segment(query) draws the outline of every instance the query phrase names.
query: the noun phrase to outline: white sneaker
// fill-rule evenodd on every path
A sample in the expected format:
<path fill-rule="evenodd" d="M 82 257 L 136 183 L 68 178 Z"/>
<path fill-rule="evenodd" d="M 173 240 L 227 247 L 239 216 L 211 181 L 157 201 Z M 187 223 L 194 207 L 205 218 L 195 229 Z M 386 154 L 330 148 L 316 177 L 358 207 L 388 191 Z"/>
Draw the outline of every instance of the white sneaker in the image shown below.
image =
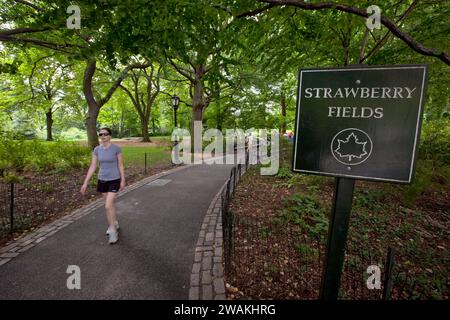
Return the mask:
<path fill-rule="evenodd" d="M 116 220 L 115 225 L 116 230 L 119 230 L 120 226 L 119 228 L 119 224 Z M 109 227 L 106 232 L 106 235 L 109 236 L 109 229 L 110 231 Z"/>
<path fill-rule="evenodd" d="M 109 235 L 109 244 L 113 244 L 117 242 L 118 240 L 118 231 L 116 230 L 110 230 Z"/>

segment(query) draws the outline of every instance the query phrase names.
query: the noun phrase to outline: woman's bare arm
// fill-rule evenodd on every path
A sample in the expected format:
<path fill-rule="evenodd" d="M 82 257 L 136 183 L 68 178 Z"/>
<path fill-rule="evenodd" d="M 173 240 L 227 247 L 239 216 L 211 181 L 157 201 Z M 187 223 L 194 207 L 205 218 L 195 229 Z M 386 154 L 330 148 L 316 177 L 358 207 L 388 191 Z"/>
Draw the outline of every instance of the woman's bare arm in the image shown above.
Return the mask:
<path fill-rule="evenodd" d="M 122 191 L 125 187 L 126 184 L 125 181 L 124 164 L 123 157 L 122 153 L 120 153 L 116 156 L 118 157 L 118 162 L 119 170 L 121 178 L 120 189 L 118 190 Z"/>
<path fill-rule="evenodd" d="M 84 195 L 86 191 L 87 187 L 88 184 L 90 180 L 96 169 L 97 165 L 97 156 L 93 154 L 92 157 L 91 163 L 90 165 L 87 173 L 83 184 L 80 190 L 80 192 Z"/>

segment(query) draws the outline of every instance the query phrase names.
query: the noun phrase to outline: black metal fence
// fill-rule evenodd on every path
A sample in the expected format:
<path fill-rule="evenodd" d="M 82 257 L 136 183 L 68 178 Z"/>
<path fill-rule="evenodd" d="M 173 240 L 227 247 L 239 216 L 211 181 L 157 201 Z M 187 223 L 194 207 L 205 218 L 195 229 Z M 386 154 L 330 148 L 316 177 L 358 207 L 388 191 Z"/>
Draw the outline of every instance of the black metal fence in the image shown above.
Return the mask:
<path fill-rule="evenodd" d="M 234 218 L 232 213 L 229 209 L 229 205 L 231 200 L 234 195 L 236 187 L 240 179 L 243 174 L 247 169 L 249 165 L 248 159 L 248 152 L 246 155 L 245 165 L 239 164 L 231 169 L 229 180 L 228 178 L 225 188 L 222 191 L 221 197 L 222 209 L 222 225 L 223 231 L 224 251 L 225 269 L 228 270 L 230 264 L 233 247 L 233 226 L 235 223 L 233 220 Z"/>
<path fill-rule="evenodd" d="M 10 233 L 23 231 L 38 225 L 43 221 L 53 216 L 57 216 L 65 213 L 71 208 L 77 207 L 82 199 L 79 191 L 83 178 L 82 173 L 74 173 L 65 175 L 53 174 L 43 174 L 26 177 L 22 177 L 14 182 L 6 182 L 0 179 L 0 238 Z M 94 187 L 91 187 L 87 197 L 93 196 L 95 193 Z"/>
<path fill-rule="evenodd" d="M 237 286 L 247 295 L 243 298 L 258 299 L 318 299 L 319 297 L 325 248 L 323 240 L 310 238 L 294 226 L 281 225 L 263 220 L 257 220 L 253 218 L 244 218 L 236 216 L 227 205 L 227 197 L 232 194 L 226 188 L 223 193 L 223 222 L 225 273 L 228 282 Z M 417 275 L 406 269 L 398 267 L 395 262 L 394 250 L 388 246 L 385 252 L 372 255 L 369 251 L 353 247 L 350 243 L 347 247 L 344 265 L 341 280 L 340 299 L 372 300 L 407 299 L 430 299 L 430 289 L 417 282 Z"/>
<path fill-rule="evenodd" d="M 222 222 L 224 245 L 225 276 L 231 285 L 236 284 L 246 295 L 241 298 L 260 299 L 319 299 L 326 239 L 310 236 L 295 225 L 283 223 L 275 219 L 236 216 L 230 206 L 237 184 L 248 167 L 248 160 L 245 165 L 233 167 L 225 187 L 222 191 Z M 341 278 L 340 299 L 374 300 L 405 299 L 430 299 L 433 289 L 416 281 L 421 275 L 396 264 L 395 250 L 387 245 L 384 251 L 371 251 L 371 248 L 362 248 L 360 243 L 348 238 L 343 270 Z"/>
<path fill-rule="evenodd" d="M 232 246 L 227 248 L 228 253 L 225 259 L 225 271 L 228 282 L 236 284 L 246 294 L 245 298 L 258 299 L 307 299 L 317 296 L 320 282 L 321 265 L 320 260 L 322 246 L 315 246 L 311 242 L 308 246 L 302 247 L 302 234 L 300 230 L 264 220 L 260 220 L 253 218 L 245 218 L 235 215 L 232 210 L 228 210 L 230 223 L 228 225 L 229 230 L 225 233 L 230 235 Z"/>

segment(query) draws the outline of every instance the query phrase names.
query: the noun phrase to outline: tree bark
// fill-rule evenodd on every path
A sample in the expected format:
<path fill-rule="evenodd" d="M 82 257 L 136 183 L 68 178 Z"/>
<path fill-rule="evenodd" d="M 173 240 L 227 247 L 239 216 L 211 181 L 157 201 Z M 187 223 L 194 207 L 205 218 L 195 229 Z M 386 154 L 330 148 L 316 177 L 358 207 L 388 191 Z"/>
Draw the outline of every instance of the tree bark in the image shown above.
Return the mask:
<path fill-rule="evenodd" d="M 149 117 L 143 117 L 145 118 L 141 119 L 142 129 L 142 142 L 151 142 L 151 141 L 149 137 Z"/>
<path fill-rule="evenodd" d="M 192 119 L 196 121 L 201 121 L 202 119 L 202 112 L 205 104 L 204 93 L 203 79 L 202 67 L 199 67 L 196 71 L 196 75 L 194 85 L 193 83 L 194 91 L 193 97 L 192 101 L 193 105 L 192 109 L 193 115 Z"/>
<path fill-rule="evenodd" d="M 89 145 L 92 149 L 96 147 L 95 146 L 99 145 L 98 141 L 97 130 L 97 120 L 100 108 L 99 107 L 98 109 L 96 105 L 89 105 L 88 117 L 87 117 L 85 122 L 87 130 L 88 142 Z"/>
<path fill-rule="evenodd" d="M 51 109 L 49 109 L 46 113 L 46 121 L 47 137 L 46 141 L 53 141 L 52 133 L 52 129 L 53 121 L 52 116 L 53 114 Z"/>
<path fill-rule="evenodd" d="M 222 124 L 223 120 L 221 110 L 221 106 L 220 102 L 217 102 L 216 117 L 217 129 L 220 131 L 222 131 Z"/>
<path fill-rule="evenodd" d="M 368 29 L 366 29 L 362 40 L 359 57 L 358 62 L 360 64 L 361 64 L 365 57 L 364 55 L 368 40 L 370 32 L 370 30 Z"/>
<path fill-rule="evenodd" d="M 92 89 L 92 79 L 96 69 L 96 60 L 92 60 L 87 62 L 87 64 L 84 75 L 83 84 L 83 90 L 88 106 L 88 116 L 85 121 L 86 129 L 87 129 L 88 145 L 93 149 L 98 145 L 97 126 L 97 120 L 100 109 L 100 107 L 94 97 Z"/>
<path fill-rule="evenodd" d="M 145 118 L 144 129 L 143 142 L 151 142 L 151 140 L 149 136 L 149 125 L 151 114 L 151 112 L 152 106 L 157 94 L 159 93 L 159 74 L 157 75 L 158 79 L 157 80 L 158 85 L 156 86 L 156 90 L 155 94 L 152 94 L 152 88 L 153 66 L 151 66 L 151 73 L 149 76 L 144 70 L 146 77 L 147 83 L 146 87 L 147 95 L 146 103 L 143 102 L 144 108 L 144 114 Z"/>
<path fill-rule="evenodd" d="M 203 85 L 201 79 L 199 79 L 194 85 L 193 105 L 192 110 L 191 133 L 191 142 L 192 152 L 194 149 L 194 142 L 196 138 L 195 136 L 194 129 L 194 124 L 197 120 L 198 121 L 203 125 L 202 121 L 203 119 L 204 98 Z"/>
<path fill-rule="evenodd" d="M 286 101 L 286 97 L 283 91 L 281 94 L 281 101 L 280 106 L 281 104 L 281 110 L 282 120 L 280 134 L 281 136 L 285 134 L 287 125 L 286 122 L 286 112 L 287 108 Z"/>
<path fill-rule="evenodd" d="M 199 108 L 198 109 L 194 109 L 193 112 L 193 121 L 202 121 L 203 117 L 203 110 Z"/>
<path fill-rule="evenodd" d="M 203 77 L 205 74 L 205 67 L 201 65 L 195 69 L 195 80 L 193 84 L 194 93 L 192 99 L 192 116 L 191 131 L 191 135 L 193 138 L 194 128 L 194 121 L 201 121 L 202 123 L 203 117 L 203 111 L 205 107 L 206 109 L 207 104 L 205 98 L 203 81 Z"/>
<path fill-rule="evenodd" d="M 121 115 L 119 125 L 119 135 L 118 133 L 119 138 L 123 138 L 124 134 L 124 112 L 122 108 L 121 113 Z"/>

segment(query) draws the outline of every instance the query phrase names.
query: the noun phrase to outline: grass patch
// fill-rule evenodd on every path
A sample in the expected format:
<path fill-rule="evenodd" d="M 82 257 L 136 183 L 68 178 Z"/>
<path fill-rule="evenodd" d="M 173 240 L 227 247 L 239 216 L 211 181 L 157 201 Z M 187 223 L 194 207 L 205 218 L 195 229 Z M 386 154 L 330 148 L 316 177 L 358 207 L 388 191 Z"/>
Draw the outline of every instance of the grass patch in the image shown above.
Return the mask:
<path fill-rule="evenodd" d="M 147 155 L 147 166 L 159 165 L 161 164 L 170 163 L 171 159 L 171 154 L 166 147 L 147 147 L 149 148 L 137 147 L 123 146 L 121 147 L 124 159 L 125 166 L 131 165 L 140 166 L 144 166 L 145 158 L 145 152 Z"/>

